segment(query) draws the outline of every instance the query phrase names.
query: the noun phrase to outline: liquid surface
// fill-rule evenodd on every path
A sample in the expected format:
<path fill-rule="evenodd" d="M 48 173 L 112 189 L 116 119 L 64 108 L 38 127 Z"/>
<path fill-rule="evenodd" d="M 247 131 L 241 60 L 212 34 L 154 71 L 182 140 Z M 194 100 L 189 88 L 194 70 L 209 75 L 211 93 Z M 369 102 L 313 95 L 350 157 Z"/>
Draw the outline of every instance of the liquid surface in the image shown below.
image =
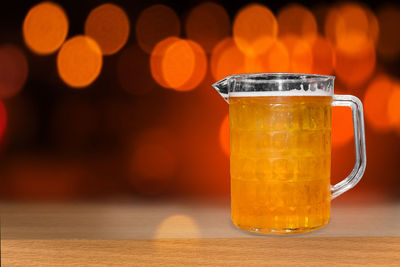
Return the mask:
<path fill-rule="evenodd" d="M 328 96 L 270 96 L 266 97 L 229 97 L 229 102 L 231 161 L 231 199 L 232 219 L 234 224 L 243 229 L 251 231 L 269 233 L 296 233 L 307 232 L 327 224 L 330 214 L 330 177 L 331 155 L 331 104 L 332 98 Z"/>

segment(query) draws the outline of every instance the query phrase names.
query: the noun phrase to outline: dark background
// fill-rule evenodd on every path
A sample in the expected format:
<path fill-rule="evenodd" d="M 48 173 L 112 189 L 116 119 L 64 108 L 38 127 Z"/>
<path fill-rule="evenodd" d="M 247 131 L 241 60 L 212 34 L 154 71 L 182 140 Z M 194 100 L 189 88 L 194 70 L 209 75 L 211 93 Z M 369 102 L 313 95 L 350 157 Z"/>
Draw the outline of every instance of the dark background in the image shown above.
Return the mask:
<path fill-rule="evenodd" d="M 25 53 L 28 64 L 28 77 L 21 91 L 15 96 L 2 100 L 7 110 L 7 128 L 1 144 L 0 169 L 0 197 L 4 200 L 59 200 L 110 199 L 130 197 L 159 198 L 180 198 L 229 199 L 229 158 L 220 146 L 220 128 L 229 108 L 210 86 L 215 81 L 208 67 L 206 77 L 195 89 L 188 92 L 179 92 L 163 88 L 151 79 L 149 68 L 149 55 L 142 53 L 137 55 L 137 62 L 140 75 L 132 74 L 140 85 L 148 88 L 147 93 L 137 95 L 129 93 L 122 89 L 118 80 L 118 63 L 128 48 L 136 45 L 135 24 L 140 12 L 153 4 L 162 3 L 174 9 L 181 21 L 181 37 L 185 37 L 183 26 L 189 11 L 204 1 L 143 1 L 112 1 L 125 10 L 130 20 L 131 28 L 127 44 L 116 54 L 103 57 L 103 66 L 99 77 L 90 85 L 82 90 L 72 89 L 59 78 L 56 65 L 57 52 L 51 55 L 41 56 L 30 51 L 25 44 L 22 35 L 22 25 L 26 14 L 38 1 L 8 1 L 0 10 L 0 45 L 11 44 L 19 47 Z M 400 173 L 399 169 L 400 143 L 400 131 L 381 131 L 372 127 L 367 118 L 366 123 L 367 153 L 367 170 L 357 189 L 343 195 L 347 200 L 358 202 L 399 197 Z M 85 21 L 91 10 L 106 2 L 100 1 L 56 1 L 64 8 L 69 20 L 69 29 L 67 39 L 84 32 Z M 338 182 L 351 171 L 354 161 L 353 142 L 333 146 L 332 183 Z M 166 172 L 154 177 L 136 171 L 131 157 L 140 142 L 164 147 L 168 151 L 165 158 L 163 154 L 146 157 L 140 164 L 151 170 L 165 165 Z M 400 76 L 398 58 L 384 59 L 378 55 L 374 74 L 366 83 L 357 88 L 341 86 L 343 92 L 355 95 L 363 100 L 369 82 L 377 73 L 384 73 L 396 79 Z M 246 3 L 240 4 L 229 1 L 216 1 L 228 11 L 232 23 L 236 14 Z M 290 1 L 259 2 L 270 8 L 275 14 Z M 391 2 L 368 1 L 364 3 L 374 11 Z M 325 3 L 318 1 L 297 2 L 311 9 Z"/>

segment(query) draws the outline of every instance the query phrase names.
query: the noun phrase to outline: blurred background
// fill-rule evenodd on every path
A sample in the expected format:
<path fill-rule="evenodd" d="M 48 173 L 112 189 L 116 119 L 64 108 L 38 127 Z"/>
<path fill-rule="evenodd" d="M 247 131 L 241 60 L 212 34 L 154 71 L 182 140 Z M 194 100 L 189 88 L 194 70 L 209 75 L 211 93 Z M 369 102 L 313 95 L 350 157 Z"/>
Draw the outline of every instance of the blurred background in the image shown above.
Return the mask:
<path fill-rule="evenodd" d="M 328 4 L 323 1 L 304 2 L 272 1 L 239 5 L 228 1 L 209 2 L 205 1 L 121 1 L 107 2 L 90 0 L 49 2 L 33 1 L 9 1 L 0 11 L 0 196 L 2 200 L 36 201 L 105 200 L 137 197 L 147 199 L 221 199 L 229 201 L 229 144 L 228 105 L 211 87 L 212 83 L 230 74 L 262 72 L 292 72 L 336 75 L 335 93 L 356 95 L 363 101 L 365 110 L 368 164 L 365 175 L 356 188 L 342 197 L 344 201 L 357 202 L 393 199 L 400 197 L 400 81 L 400 5 L 394 2 L 340 2 Z M 354 154 L 351 112 L 345 108 L 334 108 L 333 117 L 332 185 L 351 173 L 354 162 Z"/>

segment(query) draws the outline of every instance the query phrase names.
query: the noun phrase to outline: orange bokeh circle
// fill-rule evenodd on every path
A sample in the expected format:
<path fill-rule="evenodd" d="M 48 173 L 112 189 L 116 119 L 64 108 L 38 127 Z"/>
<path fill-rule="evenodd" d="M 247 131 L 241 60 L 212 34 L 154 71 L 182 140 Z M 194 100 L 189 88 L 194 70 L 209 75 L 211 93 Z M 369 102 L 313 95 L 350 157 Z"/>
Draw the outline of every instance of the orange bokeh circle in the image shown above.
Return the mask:
<path fill-rule="evenodd" d="M 335 68 L 337 77 L 344 83 L 349 86 L 357 86 L 361 85 L 368 80 L 374 72 L 376 63 L 376 53 L 374 44 L 372 42 L 368 42 L 356 52 L 352 52 L 350 53 L 346 50 L 336 49 L 335 54 Z"/>
<path fill-rule="evenodd" d="M 233 27 L 233 37 L 236 44 L 241 51 L 249 56 L 253 56 L 264 53 L 269 47 L 276 40 L 278 32 L 278 23 L 273 13 L 266 7 L 260 4 L 250 4 L 239 11 L 234 20 Z"/>
<path fill-rule="evenodd" d="M 147 8 L 141 12 L 137 20 L 136 25 L 136 37 L 138 44 L 143 51 L 150 54 L 157 44 L 161 41 L 169 37 L 173 36 L 178 37 L 180 34 L 180 29 L 181 27 L 179 18 L 175 11 L 169 7 L 161 4 L 156 4 Z"/>
<path fill-rule="evenodd" d="M 400 83 L 396 81 L 397 82 L 393 82 L 392 91 L 389 97 L 387 108 L 387 112 L 390 124 L 400 133 Z"/>
<path fill-rule="evenodd" d="M 100 48 L 96 42 L 88 36 L 78 35 L 66 41 L 61 48 L 57 57 L 57 66 L 59 75 L 64 82 L 70 86 L 76 88 L 81 88 L 89 85 L 99 76 L 102 66 L 102 53 Z"/>
<path fill-rule="evenodd" d="M 317 36 L 318 31 L 317 27 L 317 23 L 315 18 L 311 11 L 301 5 L 297 4 L 291 4 L 286 6 L 280 10 L 277 16 L 278 25 L 279 29 L 279 35 L 284 36 L 290 34 L 295 35 L 309 42 L 313 42 Z"/>
<path fill-rule="evenodd" d="M 41 55 L 51 54 L 57 50 L 62 44 L 67 36 L 69 26 L 67 17 L 63 9 L 57 4 L 50 2 L 43 2 L 36 5 L 30 9 L 25 18 L 23 24 L 23 35 L 26 45 L 34 52 Z"/>
<path fill-rule="evenodd" d="M 216 45 L 213 50 L 211 55 L 210 64 L 210 68 L 213 76 L 215 80 L 219 80 L 229 75 L 243 73 L 245 72 L 245 56 L 238 48 L 232 38 L 225 38 Z"/>
<path fill-rule="evenodd" d="M 229 16 L 226 11 L 221 5 L 211 2 L 205 2 L 193 8 L 190 12 L 186 21 L 185 27 L 186 29 L 186 34 L 188 38 L 195 41 L 201 45 L 206 52 L 211 52 L 214 46 L 221 40 L 229 36 L 231 31 L 231 25 L 230 21 Z"/>
<path fill-rule="evenodd" d="M 316 74 L 329 75 L 333 73 L 335 65 L 335 54 L 334 50 L 329 41 L 321 36 L 317 36 L 311 47 L 313 52 L 313 56 L 312 73 Z"/>
<path fill-rule="evenodd" d="M 128 39 L 130 31 L 130 24 L 128 16 L 123 9 L 116 5 L 107 3 L 99 6 L 92 10 L 88 16 L 85 23 L 85 34 L 95 40 L 100 47 L 104 55 L 111 55 L 119 51 L 126 43 Z"/>
<path fill-rule="evenodd" d="M 207 68 L 207 60 L 205 52 L 199 44 L 191 40 L 187 40 L 174 37 L 170 37 L 163 40 L 157 44 L 151 55 L 150 63 L 151 71 L 153 77 L 159 85 L 179 91 L 189 91 L 198 86 L 205 76 Z"/>
<path fill-rule="evenodd" d="M 356 53 L 361 49 L 363 49 L 371 43 L 375 44 L 378 38 L 379 32 L 379 26 L 376 18 L 372 11 L 358 3 L 345 3 L 332 8 L 328 12 L 325 22 L 325 36 L 335 47 L 349 54 Z"/>
<path fill-rule="evenodd" d="M 294 35 L 287 35 L 280 38 L 288 51 L 290 60 L 289 71 L 295 73 L 311 73 L 313 65 L 313 53 L 309 43 L 304 40 L 299 38 Z"/>
<path fill-rule="evenodd" d="M 390 119 L 388 115 L 388 108 L 389 98 L 393 91 L 393 83 L 391 79 L 385 75 L 379 75 L 373 79 L 367 88 L 364 98 L 363 102 L 364 104 L 366 120 L 369 125 L 377 131 L 385 132 L 391 129 L 391 124 Z"/>

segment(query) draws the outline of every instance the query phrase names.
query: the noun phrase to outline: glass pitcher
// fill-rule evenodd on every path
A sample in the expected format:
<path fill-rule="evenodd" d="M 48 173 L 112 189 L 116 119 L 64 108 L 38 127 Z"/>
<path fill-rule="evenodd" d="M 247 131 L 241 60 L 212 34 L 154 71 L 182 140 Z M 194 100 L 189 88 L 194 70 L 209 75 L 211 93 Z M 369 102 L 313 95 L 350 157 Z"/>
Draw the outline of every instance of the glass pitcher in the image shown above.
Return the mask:
<path fill-rule="evenodd" d="M 232 221 L 237 227 L 252 232 L 267 234 L 292 234 L 313 231 L 326 225 L 330 217 L 330 201 L 356 185 L 365 171 L 366 159 L 363 107 L 361 101 L 353 95 L 334 95 L 334 76 L 276 73 L 253 74 L 232 75 L 212 85 L 229 104 L 231 197 L 231 209 Z M 354 167 L 349 176 L 334 186 L 330 186 L 331 158 L 331 122 L 332 106 L 349 106 L 352 110 L 356 158 Z"/>

